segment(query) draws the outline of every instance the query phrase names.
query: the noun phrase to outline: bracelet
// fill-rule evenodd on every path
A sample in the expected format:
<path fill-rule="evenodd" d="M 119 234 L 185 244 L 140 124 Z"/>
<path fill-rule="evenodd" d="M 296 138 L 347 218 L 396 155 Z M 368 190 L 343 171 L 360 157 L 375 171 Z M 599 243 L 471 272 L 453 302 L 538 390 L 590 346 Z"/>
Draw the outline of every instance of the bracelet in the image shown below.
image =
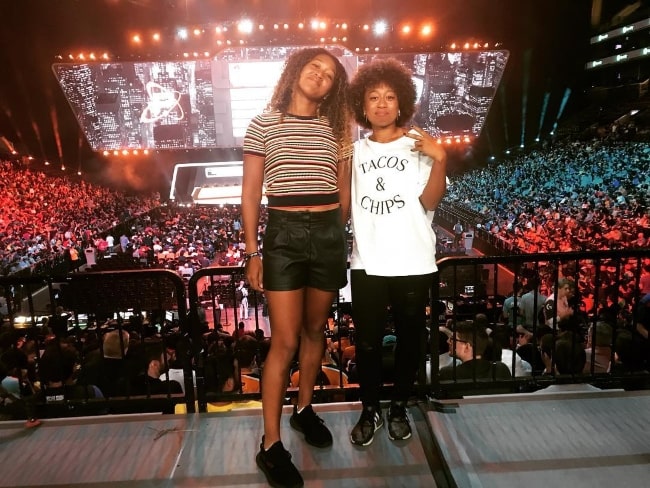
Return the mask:
<path fill-rule="evenodd" d="M 258 256 L 261 257 L 261 253 L 258 251 L 254 251 L 256 252 L 246 253 L 245 252 L 244 261 L 244 262 L 248 262 L 251 258 Z"/>

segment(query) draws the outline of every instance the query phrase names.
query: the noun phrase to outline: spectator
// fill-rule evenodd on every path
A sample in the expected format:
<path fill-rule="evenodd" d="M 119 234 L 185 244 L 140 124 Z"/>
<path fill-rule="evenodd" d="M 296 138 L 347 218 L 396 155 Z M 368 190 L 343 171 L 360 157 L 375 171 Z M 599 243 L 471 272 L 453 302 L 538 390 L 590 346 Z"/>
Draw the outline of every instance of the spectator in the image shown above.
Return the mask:
<path fill-rule="evenodd" d="M 499 361 L 495 362 L 482 358 L 489 341 L 487 331 L 482 327 L 477 327 L 472 321 L 460 322 L 453 332 L 453 336 L 449 339 L 450 349 L 452 356 L 461 360 L 462 364 L 456 366 L 452 365 L 441 368 L 439 377 L 441 381 L 452 380 L 466 380 L 470 379 L 483 380 L 499 380 L 510 379 L 511 375 L 507 366 Z"/>

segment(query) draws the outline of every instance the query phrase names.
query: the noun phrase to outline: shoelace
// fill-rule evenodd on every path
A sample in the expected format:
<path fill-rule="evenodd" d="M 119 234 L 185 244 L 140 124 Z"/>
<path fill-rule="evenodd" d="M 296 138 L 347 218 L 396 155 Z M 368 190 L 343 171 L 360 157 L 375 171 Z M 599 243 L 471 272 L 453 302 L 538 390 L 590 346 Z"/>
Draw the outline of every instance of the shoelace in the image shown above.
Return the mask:
<path fill-rule="evenodd" d="M 363 423 L 374 425 L 377 421 L 378 417 L 378 413 L 375 411 L 365 409 L 363 413 Z"/>
<path fill-rule="evenodd" d="M 391 419 L 398 418 L 402 418 L 402 419 L 406 418 L 406 410 L 404 407 L 400 406 L 394 406 L 390 409 L 389 416 Z"/>
<path fill-rule="evenodd" d="M 311 411 L 307 411 L 303 412 L 306 413 L 305 418 L 309 419 L 313 419 L 316 421 L 322 423 L 320 424 L 324 424 L 324 420 L 317 415 L 313 410 L 309 410 Z"/>

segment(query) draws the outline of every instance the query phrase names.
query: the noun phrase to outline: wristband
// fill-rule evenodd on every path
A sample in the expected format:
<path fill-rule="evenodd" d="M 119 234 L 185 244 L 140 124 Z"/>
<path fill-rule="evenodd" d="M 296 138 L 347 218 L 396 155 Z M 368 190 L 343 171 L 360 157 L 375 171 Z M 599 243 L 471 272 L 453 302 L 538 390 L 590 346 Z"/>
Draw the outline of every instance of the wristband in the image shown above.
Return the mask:
<path fill-rule="evenodd" d="M 244 261 L 244 262 L 248 262 L 251 258 L 258 256 L 261 257 L 261 253 L 258 251 L 254 251 L 256 252 L 246 253 L 245 252 Z"/>

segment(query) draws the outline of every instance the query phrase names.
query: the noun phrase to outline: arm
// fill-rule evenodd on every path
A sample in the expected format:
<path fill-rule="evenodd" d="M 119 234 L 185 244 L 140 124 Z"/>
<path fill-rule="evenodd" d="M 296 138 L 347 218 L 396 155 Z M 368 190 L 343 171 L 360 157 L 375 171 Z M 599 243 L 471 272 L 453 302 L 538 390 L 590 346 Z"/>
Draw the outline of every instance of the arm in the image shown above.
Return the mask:
<path fill-rule="evenodd" d="M 242 216 L 242 225 L 244 232 L 246 252 L 251 253 L 258 251 L 258 229 L 264 172 L 264 158 L 257 156 L 245 154 L 243 161 L 242 200 L 241 204 Z M 247 261 L 246 266 L 246 274 L 248 281 L 253 289 L 263 292 L 263 286 L 262 263 L 260 257 L 256 256 Z"/>
<path fill-rule="evenodd" d="M 422 205 L 425 210 L 430 211 L 435 210 L 442 199 L 446 191 L 446 170 L 447 156 L 443 147 L 431 136 L 419 127 L 413 126 L 412 128 L 417 133 L 409 132 L 404 135 L 416 140 L 412 151 L 417 151 L 431 158 L 433 163 L 428 180 L 419 198 Z"/>
<path fill-rule="evenodd" d="M 343 225 L 344 225 L 348 222 L 351 202 L 351 173 L 352 155 L 345 157 L 339 161 L 337 169 L 337 176 L 341 209 L 341 214 Z"/>

